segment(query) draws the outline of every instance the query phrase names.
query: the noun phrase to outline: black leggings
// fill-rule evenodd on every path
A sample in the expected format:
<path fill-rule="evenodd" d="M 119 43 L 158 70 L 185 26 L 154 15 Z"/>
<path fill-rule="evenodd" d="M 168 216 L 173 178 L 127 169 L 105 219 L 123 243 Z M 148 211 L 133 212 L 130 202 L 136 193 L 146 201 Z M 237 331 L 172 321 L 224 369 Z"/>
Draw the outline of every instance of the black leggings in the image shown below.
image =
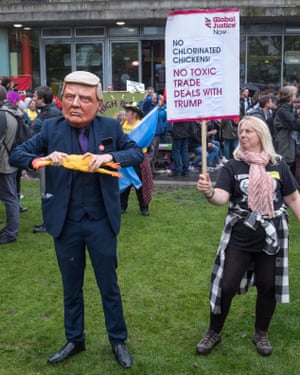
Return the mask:
<path fill-rule="evenodd" d="M 131 191 L 131 187 L 133 186 L 130 186 L 126 188 L 120 195 L 121 208 L 125 210 L 127 209 L 129 196 Z M 135 188 L 136 195 L 138 200 L 139 204 L 141 210 L 148 207 L 145 204 L 143 196 L 143 192 L 142 187 L 138 189 Z M 142 178 L 141 169 L 139 165 L 138 166 L 134 166 L 134 168 L 137 174 L 141 181 L 142 181 Z"/>
<path fill-rule="evenodd" d="M 220 334 L 229 311 L 232 300 L 238 290 L 240 282 L 249 264 L 254 261 L 256 280 L 257 295 L 256 304 L 256 314 L 255 327 L 256 331 L 260 330 L 267 331 L 276 307 L 274 282 L 275 278 L 275 256 L 270 256 L 263 252 L 251 252 L 232 250 L 228 248 L 226 252 L 226 257 L 222 282 L 221 303 L 221 314 L 210 314 L 210 329 Z"/>

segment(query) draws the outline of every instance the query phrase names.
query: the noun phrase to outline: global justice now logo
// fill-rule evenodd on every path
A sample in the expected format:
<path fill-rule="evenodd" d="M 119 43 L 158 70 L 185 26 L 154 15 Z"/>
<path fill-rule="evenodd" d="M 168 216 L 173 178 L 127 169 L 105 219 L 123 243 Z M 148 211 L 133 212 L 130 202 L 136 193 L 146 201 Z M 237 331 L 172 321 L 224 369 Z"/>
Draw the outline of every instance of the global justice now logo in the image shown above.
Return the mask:
<path fill-rule="evenodd" d="M 215 34 L 224 34 L 231 29 L 235 29 L 237 25 L 236 17 L 235 16 L 229 17 L 220 17 L 216 16 L 212 18 L 205 17 L 204 23 L 206 27 L 212 29 Z"/>

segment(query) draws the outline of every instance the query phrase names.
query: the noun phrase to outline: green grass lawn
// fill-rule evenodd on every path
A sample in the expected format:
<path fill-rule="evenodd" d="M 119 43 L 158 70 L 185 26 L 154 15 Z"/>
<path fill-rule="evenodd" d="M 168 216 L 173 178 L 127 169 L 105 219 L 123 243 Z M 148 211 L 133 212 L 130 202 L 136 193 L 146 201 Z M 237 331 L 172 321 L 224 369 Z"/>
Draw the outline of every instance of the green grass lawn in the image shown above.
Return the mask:
<path fill-rule="evenodd" d="M 0 247 L 1 280 L 0 285 L 0 375 L 58 375 L 62 374 L 79 375 L 107 375 L 129 373 L 133 375 L 233 375 L 288 375 L 299 374 L 300 362 L 299 348 L 300 344 L 300 258 L 299 254 L 300 226 L 291 216 L 290 223 L 290 272 L 291 304 L 278 305 L 269 332 L 274 354 L 266 358 L 260 357 L 251 341 L 253 332 L 255 301 L 255 288 L 246 295 L 235 298 L 223 331 L 223 342 L 208 356 L 195 355 L 195 345 L 207 329 L 209 313 L 208 295 L 211 269 L 222 227 L 226 207 L 212 207 L 194 188 L 172 189 L 162 186 L 155 189 L 149 217 L 140 216 L 135 195 L 131 194 L 128 210 L 122 217 L 122 225 L 118 246 L 119 267 L 118 272 L 129 336 L 128 343 L 134 362 L 132 369 L 124 370 L 117 364 L 111 352 L 104 325 L 101 302 L 89 260 L 86 268 L 85 293 L 87 350 L 56 366 L 47 366 L 46 359 L 65 343 L 63 320 L 62 289 L 51 237 L 47 234 L 32 234 L 33 225 L 42 221 L 41 216 L 38 180 L 22 180 L 22 191 L 25 197 L 21 203 L 30 210 L 21 214 L 18 242 Z M 0 218 L 4 219 L 4 207 L 0 205 Z"/>

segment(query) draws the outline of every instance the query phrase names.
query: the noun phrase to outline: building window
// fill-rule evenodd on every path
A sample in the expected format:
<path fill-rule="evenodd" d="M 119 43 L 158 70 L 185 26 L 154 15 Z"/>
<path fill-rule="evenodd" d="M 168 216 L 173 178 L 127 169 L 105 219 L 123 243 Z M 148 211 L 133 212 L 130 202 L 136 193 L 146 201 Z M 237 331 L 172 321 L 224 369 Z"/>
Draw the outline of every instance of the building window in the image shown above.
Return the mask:
<path fill-rule="evenodd" d="M 111 47 L 112 69 L 112 80 L 113 89 L 122 91 L 126 90 L 126 81 L 129 80 L 138 82 L 139 78 L 139 44 L 136 42 L 126 42 L 122 43 L 112 42 Z"/>
<path fill-rule="evenodd" d="M 76 27 L 75 29 L 75 33 L 76 37 L 85 37 L 89 36 L 92 37 L 98 36 L 99 37 L 103 37 L 105 33 L 105 31 L 104 27 L 91 27 L 87 28 L 83 27 Z"/>
<path fill-rule="evenodd" d="M 68 37 L 72 37 L 72 29 L 70 28 L 43 28 L 42 31 L 42 38 L 51 37 L 60 38 L 58 37 L 64 38 Z"/>
<path fill-rule="evenodd" d="M 163 90 L 165 86 L 165 62 L 164 55 L 165 45 L 164 40 L 142 40 L 142 81 L 145 85 L 146 88 L 150 86 L 155 88 L 156 91 Z"/>
<path fill-rule="evenodd" d="M 47 85 L 51 87 L 54 94 L 60 96 L 61 89 L 63 80 L 66 74 L 70 73 L 72 71 L 71 66 L 71 44 L 47 44 L 45 50 L 45 59 L 46 71 Z"/>
<path fill-rule="evenodd" d="M 270 24 L 251 24 L 247 25 L 247 29 L 248 35 L 251 34 L 251 35 L 262 34 L 269 34 L 267 35 L 274 34 L 281 34 L 282 30 L 282 25 L 280 24 L 272 23 Z"/>
<path fill-rule="evenodd" d="M 284 50 L 283 73 L 283 82 L 289 84 L 294 84 L 300 82 L 300 45 L 299 36 L 286 36 L 284 39 Z"/>
<path fill-rule="evenodd" d="M 9 66 L 10 76 L 17 77 L 23 76 L 29 78 L 29 83 L 25 85 L 27 90 L 41 82 L 40 73 L 40 59 L 39 42 L 40 34 L 38 29 L 34 30 L 30 30 L 18 29 L 14 28 L 9 31 L 8 37 L 9 36 L 9 60 L 10 68 Z"/>
<path fill-rule="evenodd" d="M 298 27 L 294 27 L 290 26 L 285 28 L 285 32 L 286 34 L 290 34 L 299 35 L 300 33 L 300 28 Z"/>
<path fill-rule="evenodd" d="M 281 58 L 282 40 L 281 36 L 248 36 L 247 63 L 247 82 L 267 84 L 273 84 L 280 85 L 281 69 Z"/>
<path fill-rule="evenodd" d="M 164 27 L 154 26 L 144 26 L 142 30 L 142 34 L 145 36 L 152 36 L 157 35 L 161 36 L 164 35 L 165 29 Z"/>
<path fill-rule="evenodd" d="M 240 83 L 245 82 L 246 75 L 247 71 L 246 60 L 246 38 L 245 36 L 241 36 L 240 39 Z"/>
<path fill-rule="evenodd" d="M 109 36 L 126 36 L 128 37 L 133 36 L 137 36 L 139 35 L 139 31 L 138 27 L 111 27 L 113 28 L 109 28 L 108 32 Z"/>
<path fill-rule="evenodd" d="M 102 44 L 76 44 L 76 70 L 85 70 L 95 74 L 103 81 L 103 63 L 102 58 L 103 60 Z"/>
<path fill-rule="evenodd" d="M 74 70 L 86 70 L 97 75 L 102 81 L 103 69 L 103 53 L 102 44 L 76 43 L 57 43 L 55 44 L 47 44 L 45 50 L 45 57 L 47 84 L 52 87 L 53 91 L 56 95 L 60 95 L 60 91 L 63 80 L 66 74 L 67 74 Z"/>

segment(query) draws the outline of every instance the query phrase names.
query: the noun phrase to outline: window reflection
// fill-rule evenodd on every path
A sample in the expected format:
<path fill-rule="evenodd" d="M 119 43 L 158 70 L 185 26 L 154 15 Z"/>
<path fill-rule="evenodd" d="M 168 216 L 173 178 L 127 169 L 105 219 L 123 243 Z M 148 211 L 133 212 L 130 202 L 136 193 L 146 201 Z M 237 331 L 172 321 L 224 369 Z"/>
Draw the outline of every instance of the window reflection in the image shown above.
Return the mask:
<path fill-rule="evenodd" d="M 47 83 L 52 89 L 55 95 L 60 95 L 60 92 L 65 75 L 69 73 L 73 70 L 86 70 L 98 75 L 102 82 L 103 69 L 102 68 L 102 44 L 85 44 L 79 43 L 74 46 L 68 44 L 50 44 L 46 45 L 46 60 L 45 58 L 46 66 L 46 71 Z M 72 47 L 76 49 L 75 55 L 76 57 L 72 59 Z"/>
<path fill-rule="evenodd" d="M 280 36 L 248 36 L 248 57 L 247 70 L 248 82 L 251 82 L 267 84 L 280 84 L 281 68 L 281 47 L 282 45 Z"/>
<path fill-rule="evenodd" d="M 76 44 L 76 70 L 85 70 L 95 74 L 101 79 L 101 82 L 103 82 L 103 78 L 102 55 L 102 45 L 94 44 Z"/>
<path fill-rule="evenodd" d="M 285 83 L 292 84 L 300 82 L 300 44 L 299 37 L 295 36 L 286 36 L 285 39 L 284 57 L 283 62 L 283 82 Z"/>
<path fill-rule="evenodd" d="M 113 86 L 114 90 L 122 91 L 126 90 L 126 81 L 129 80 L 138 82 L 139 80 L 138 72 L 139 64 L 135 63 L 139 61 L 138 54 L 138 43 L 116 43 L 112 42 L 112 72 Z"/>
<path fill-rule="evenodd" d="M 53 91 L 54 95 L 60 96 L 60 91 L 63 80 L 66 74 L 68 74 L 71 70 L 71 58 L 70 60 L 71 52 L 71 44 L 57 44 L 55 45 L 46 45 L 45 51 L 46 53 L 46 57 L 45 61 L 46 65 L 46 69 L 47 85 L 51 87 Z"/>

